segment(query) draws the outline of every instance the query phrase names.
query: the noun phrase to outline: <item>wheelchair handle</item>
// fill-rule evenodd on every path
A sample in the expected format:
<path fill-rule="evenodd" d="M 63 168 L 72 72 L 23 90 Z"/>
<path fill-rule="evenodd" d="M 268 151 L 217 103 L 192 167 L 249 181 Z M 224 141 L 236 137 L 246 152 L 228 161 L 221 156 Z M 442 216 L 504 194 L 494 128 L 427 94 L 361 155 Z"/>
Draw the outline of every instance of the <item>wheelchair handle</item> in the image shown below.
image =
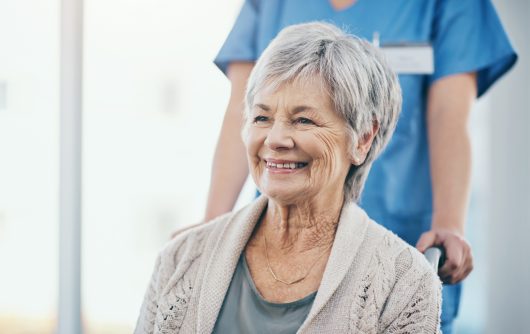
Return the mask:
<path fill-rule="evenodd" d="M 424 255 L 429 263 L 430 263 L 435 272 L 438 272 L 438 269 L 443 266 L 443 265 L 445 261 L 445 249 L 441 246 L 436 246 L 432 247 L 429 247 L 424 253 Z"/>

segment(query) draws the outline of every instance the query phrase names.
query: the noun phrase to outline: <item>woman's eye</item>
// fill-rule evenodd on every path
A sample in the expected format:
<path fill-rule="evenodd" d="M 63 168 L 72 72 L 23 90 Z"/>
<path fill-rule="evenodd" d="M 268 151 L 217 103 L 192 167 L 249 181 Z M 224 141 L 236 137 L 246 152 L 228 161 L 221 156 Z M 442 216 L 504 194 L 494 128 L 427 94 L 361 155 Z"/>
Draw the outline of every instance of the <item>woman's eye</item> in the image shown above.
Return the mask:
<path fill-rule="evenodd" d="M 253 122 L 256 123 L 264 122 L 268 121 L 268 117 L 264 116 L 257 116 L 255 117 Z"/>
<path fill-rule="evenodd" d="M 301 117 L 296 119 L 296 123 L 301 124 L 307 125 L 311 125 L 315 124 L 312 120 L 307 118 Z"/>

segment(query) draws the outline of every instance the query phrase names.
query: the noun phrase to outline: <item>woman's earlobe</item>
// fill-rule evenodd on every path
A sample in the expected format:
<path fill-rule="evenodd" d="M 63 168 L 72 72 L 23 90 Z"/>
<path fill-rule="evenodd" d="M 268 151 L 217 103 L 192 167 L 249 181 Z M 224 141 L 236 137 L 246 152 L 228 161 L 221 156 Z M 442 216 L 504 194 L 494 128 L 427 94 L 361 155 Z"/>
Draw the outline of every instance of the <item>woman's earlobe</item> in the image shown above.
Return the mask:
<path fill-rule="evenodd" d="M 378 123 L 374 121 L 372 125 L 372 131 L 365 134 L 361 137 L 357 145 L 357 149 L 355 151 L 352 156 L 353 160 L 357 160 L 354 164 L 358 165 L 362 164 L 365 160 L 370 150 L 374 140 L 379 130 Z"/>
<path fill-rule="evenodd" d="M 356 151 L 352 153 L 351 159 L 351 163 L 356 166 L 357 166 L 361 165 L 364 161 L 366 156 L 366 154 L 358 153 L 360 152 Z"/>

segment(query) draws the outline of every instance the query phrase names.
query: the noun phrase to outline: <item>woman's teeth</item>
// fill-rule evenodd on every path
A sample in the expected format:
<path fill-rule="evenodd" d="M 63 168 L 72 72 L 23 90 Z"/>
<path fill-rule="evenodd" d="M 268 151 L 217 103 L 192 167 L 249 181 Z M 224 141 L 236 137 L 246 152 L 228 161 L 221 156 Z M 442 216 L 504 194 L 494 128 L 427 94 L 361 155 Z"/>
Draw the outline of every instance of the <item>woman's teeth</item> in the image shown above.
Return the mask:
<path fill-rule="evenodd" d="M 267 162 L 267 167 L 273 168 L 284 169 L 295 169 L 304 167 L 304 166 L 308 164 L 304 163 L 293 163 L 295 162 L 287 163 L 277 163 Z"/>

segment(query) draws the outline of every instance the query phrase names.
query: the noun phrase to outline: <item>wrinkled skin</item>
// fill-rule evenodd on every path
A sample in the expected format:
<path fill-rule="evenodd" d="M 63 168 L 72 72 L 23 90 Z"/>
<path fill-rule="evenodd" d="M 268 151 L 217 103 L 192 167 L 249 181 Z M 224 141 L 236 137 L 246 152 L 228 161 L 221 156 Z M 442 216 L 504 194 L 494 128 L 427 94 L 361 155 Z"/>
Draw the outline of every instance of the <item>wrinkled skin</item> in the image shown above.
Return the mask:
<path fill-rule="evenodd" d="M 243 138 L 246 147 L 250 173 L 261 192 L 269 198 L 268 206 L 247 245 L 245 253 L 250 272 L 258 290 L 267 300 L 275 302 L 288 302 L 302 298 L 318 289 L 333 242 L 344 199 L 344 183 L 351 165 L 363 162 L 374 135 L 364 136 L 355 146 L 355 155 L 350 154 L 351 145 L 346 123 L 334 110 L 331 100 L 316 77 L 313 81 L 287 83 L 274 90 L 265 88 L 254 97 Z M 282 284 L 273 278 L 271 271 L 283 280 L 297 284 Z M 291 168 L 284 168 L 287 162 Z M 283 168 L 277 168 L 281 162 Z"/>
<path fill-rule="evenodd" d="M 309 82 L 303 83 L 296 81 L 291 84 L 285 84 L 275 91 L 265 89 L 256 95 L 249 115 L 245 140 L 251 174 L 260 191 L 279 204 L 305 206 L 311 202 L 320 207 L 319 203 L 338 199 L 342 203 L 342 196 L 345 178 L 352 163 L 349 151 L 349 140 L 344 120 L 334 112 L 330 99 L 316 79 Z M 283 173 L 276 173 L 265 163 L 270 160 L 308 164 L 304 167 Z"/>

